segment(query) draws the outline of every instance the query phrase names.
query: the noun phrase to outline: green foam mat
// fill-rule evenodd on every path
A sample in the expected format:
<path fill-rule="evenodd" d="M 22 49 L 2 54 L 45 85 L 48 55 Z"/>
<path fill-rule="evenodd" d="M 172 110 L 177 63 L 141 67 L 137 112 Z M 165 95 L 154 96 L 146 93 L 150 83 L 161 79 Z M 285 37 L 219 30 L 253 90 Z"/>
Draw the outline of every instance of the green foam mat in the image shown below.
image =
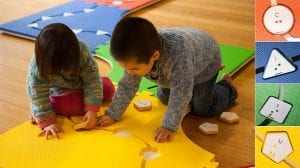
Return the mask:
<path fill-rule="evenodd" d="M 283 100 L 293 105 L 293 106 L 286 119 L 284 123 L 280 124 L 273 121 L 269 124 L 267 125 L 272 126 L 291 126 L 300 125 L 300 112 L 299 114 L 300 108 L 300 84 L 284 84 L 284 95 Z M 266 117 L 259 114 L 260 109 L 268 98 L 270 96 L 278 97 L 279 91 L 279 84 L 256 84 L 256 105 L 255 109 L 256 113 L 255 112 L 256 118 L 256 125 L 258 125 L 263 121 L 264 121 Z"/>
<path fill-rule="evenodd" d="M 253 50 L 239 47 L 221 44 L 222 61 L 225 66 L 225 68 L 221 70 L 218 77 L 218 82 L 221 78 L 222 74 L 227 73 L 231 74 L 232 75 L 245 65 L 252 57 L 253 59 L 254 52 Z M 97 56 L 109 62 L 112 67 L 112 71 L 110 72 L 109 77 L 112 81 L 117 83 L 121 78 L 123 74 L 123 70 L 114 60 L 110 54 L 109 49 L 109 42 L 105 45 L 101 45 L 97 46 L 96 51 L 96 56 Z M 156 84 L 150 81 L 143 77 L 140 85 L 139 92 L 143 91 L 147 91 L 152 92 L 155 96 L 157 88 L 152 86 L 156 86 Z"/>

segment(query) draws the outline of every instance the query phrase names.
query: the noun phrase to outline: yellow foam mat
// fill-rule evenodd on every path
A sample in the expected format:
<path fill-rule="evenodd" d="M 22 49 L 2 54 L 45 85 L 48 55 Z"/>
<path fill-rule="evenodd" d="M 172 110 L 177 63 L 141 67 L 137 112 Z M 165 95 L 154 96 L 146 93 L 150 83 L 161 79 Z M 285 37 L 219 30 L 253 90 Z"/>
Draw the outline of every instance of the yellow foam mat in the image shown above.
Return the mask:
<path fill-rule="evenodd" d="M 131 103 L 121 121 L 109 127 L 98 127 L 89 131 L 74 131 L 72 127 L 80 118 L 74 117 L 70 119 L 63 117 L 59 118 L 59 123 L 63 125 L 64 133 L 60 134 L 61 139 L 57 140 L 52 137 L 48 141 L 43 137 L 37 137 L 40 130 L 37 126 L 26 122 L 15 128 L 1 135 L 0 136 L 0 167 L 6 168 L 23 167 L 28 167 L 32 168 L 39 167 L 47 168 L 66 167 L 93 167 L 118 168 L 122 167 L 135 168 L 145 167 L 150 168 L 184 168 L 182 167 L 191 168 L 211 168 L 218 167 L 218 163 L 214 162 L 214 155 L 198 146 L 189 140 L 184 134 L 181 128 L 177 132 L 174 140 L 170 143 L 156 143 L 153 139 L 154 131 L 161 123 L 166 106 L 162 105 L 157 98 L 150 96 L 150 93 L 143 92 L 142 94 L 137 95 L 133 101 L 140 99 L 147 99 L 152 101 L 152 110 L 147 112 L 140 112 L 135 109 Z M 101 115 L 107 107 L 102 107 L 98 115 Z M 149 153 L 153 153 L 149 159 Z"/>
<path fill-rule="evenodd" d="M 286 131 L 288 134 L 293 148 L 293 152 L 287 157 L 288 160 L 293 163 L 293 167 L 295 168 L 299 168 L 300 166 L 300 127 L 296 127 L 280 126 L 276 127 L 272 126 L 256 126 L 256 130 L 263 138 L 267 132 L 270 131 Z M 284 161 L 279 162 L 281 163 L 276 163 L 270 159 L 261 152 L 262 148 L 263 142 L 256 137 L 255 140 L 255 147 L 256 145 L 255 154 L 255 163 L 257 168 L 265 168 L 269 167 L 276 168 L 289 168 L 292 166 L 290 166 Z"/>

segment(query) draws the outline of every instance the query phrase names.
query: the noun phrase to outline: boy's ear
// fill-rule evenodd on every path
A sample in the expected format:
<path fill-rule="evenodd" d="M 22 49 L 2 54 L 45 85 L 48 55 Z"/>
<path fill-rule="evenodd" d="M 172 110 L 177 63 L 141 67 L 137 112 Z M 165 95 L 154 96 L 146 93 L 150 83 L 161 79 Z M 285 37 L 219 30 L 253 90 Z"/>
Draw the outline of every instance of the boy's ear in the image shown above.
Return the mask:
<path fill-rule="evenodd" d="M 152 56 L 153 61 L 154 60 L 158 60 L 160 56 L 160 53 L 157 49 Z"/>

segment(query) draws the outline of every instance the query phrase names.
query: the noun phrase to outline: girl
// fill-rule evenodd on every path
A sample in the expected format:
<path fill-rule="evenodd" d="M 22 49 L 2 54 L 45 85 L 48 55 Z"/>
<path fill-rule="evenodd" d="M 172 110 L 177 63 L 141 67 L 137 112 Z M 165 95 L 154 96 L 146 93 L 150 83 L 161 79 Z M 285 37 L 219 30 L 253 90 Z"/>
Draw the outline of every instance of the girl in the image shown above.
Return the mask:
<path fill-rule="evenodd" d="M 86 129 L 94 127 L 97 123 L 97 113 L 100 109 L 101 103 L 112 99 L 115 91 L 112 82 L 107 78 L 100 78 L 99 76 L 97 63 L 93 58 L 91 53 L 87 45 L 77 39 L 73 31 L 63 24 L 55 23 L 47 26 L 41 31 L 36 40 L 35 45 L 35 54 L 31 59 L 29 66 L 27 85 L 27 93 L 30 99 L 32 122 L 36 122 L 43 131 L 40 135 L 45 134 L 46 140 L 50 134 L 58 138 L 58 132 L 63 132 L 56 120 L 56 114 L 70 116 L 84 115 L 83 122 L 86 122 Z"/>

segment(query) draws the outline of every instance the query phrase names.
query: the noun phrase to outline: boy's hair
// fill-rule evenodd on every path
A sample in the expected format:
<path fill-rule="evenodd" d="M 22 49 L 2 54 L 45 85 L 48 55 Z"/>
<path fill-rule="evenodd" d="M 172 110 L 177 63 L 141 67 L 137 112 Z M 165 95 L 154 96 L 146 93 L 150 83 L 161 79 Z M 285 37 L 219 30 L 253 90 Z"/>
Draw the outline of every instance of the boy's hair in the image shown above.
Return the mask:
<path fill-rule="evenodd" d="M 159 35 L 153 24 L 147 20 L 139 17 L 126 17 L 118 22 L 113 32 L 112 37 L 110 43 L 110 51 L 114 59 L 118 61 L 125 61 L 131 58 L 137 58 L 138 63 L 144 63 L 148 64 L 151 57 L 156 50 L 161 50 L 161 40 Z"/>
<path fill-rule="evenodd" d="M 78 74 L 80 65 L 80 50 L 79 43 L 77 38 L 71 29 L 66 26 L 66 25 L 58 23 L 54 23 L 44 27 L 38 36 L 35 43 L 35 53 L 36 63 L 41 77 L 42 77 L 48 80 L 50 76 L 60 74 L 63 72 L 67 72 L 73 74 Z"/>

